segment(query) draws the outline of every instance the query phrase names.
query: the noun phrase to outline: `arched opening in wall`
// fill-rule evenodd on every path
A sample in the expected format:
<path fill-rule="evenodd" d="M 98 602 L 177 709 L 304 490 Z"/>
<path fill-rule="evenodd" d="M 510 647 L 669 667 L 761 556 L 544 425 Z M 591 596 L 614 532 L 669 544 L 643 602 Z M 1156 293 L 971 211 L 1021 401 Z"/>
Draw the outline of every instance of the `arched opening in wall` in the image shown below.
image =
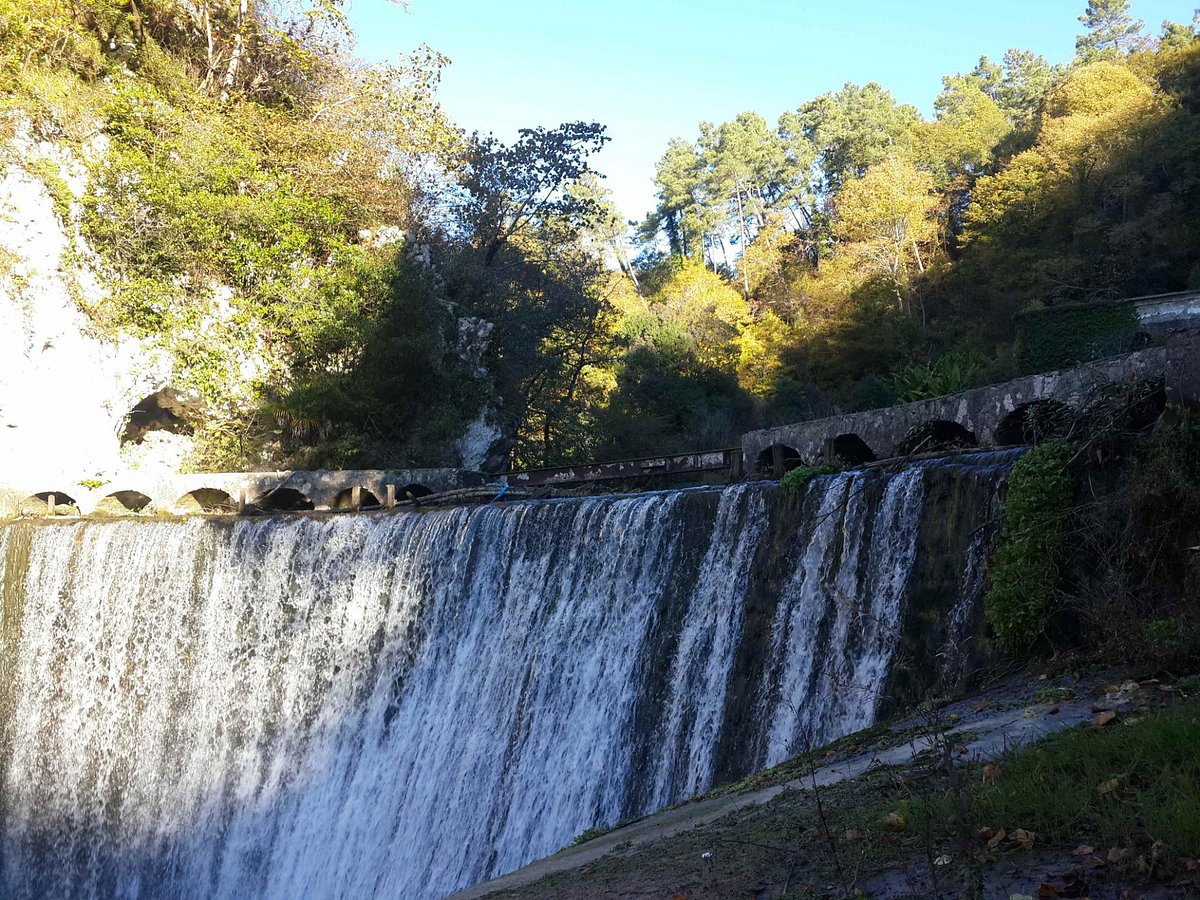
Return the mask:
<path fill-rule="evenodd" d="M 195 414 L 194 404 L 189 402 L 177 391 L 171 388 L 164 388 L 141 400 L 129 413 L 121 438 L 121 444 L 141 443 L 149 433 L 156 432 L 190 435 L 194 434 L 194 428 L 187 418 Z"/>
<path fill-rule="evenodd" d="M 897 454 L 902 456 L 975 447 L 978 443 L 975 435 L 963 426 L 955 422 L 946 420 L 933 420 L 917 426 L 910 430 L 904 439 L 897 447 Z"/>
<path fill-rule="evenodd" d="M 94 510 L 94 514 L 114 516 L 142 513 L 152 502 L 150 497 L 137 491 L 125 490 L 112 493 L 103 498 L 96 506 Z"/>
<path fill-rule="evenodd" d="M 78 505 L 74 498 L 61 491 L 48 491 L 37 493 L 25 498 L 19 505 L 19 515 L 44 516 L 48 515 L 69 516 L 79 515 Z"/>
<path fill-rule="evenodd" d="M 1140 433 L 1151 430 L 1161 417 L 1166 408 L 1167 400 L 1164 381 L 1160 380 L 1141 382 L 1131 387 L 1121 421 L 1121 429 L 1127 432 Z"/>
<path fill-rule="evenodd" d="M 37 493 L 22 500 L 18 508 L 19 514 L 25 516 L 46 516 L 50 515 L 65 516 L 74 516 L 79 515 L 78 505 L 74 498 L 61 491 L 47 491 Z"/>
<path fill-rule="evenodd" d="M 785 473 L 805 464 L 798 450 L 787 445 L 776 443 L 763 450 L 759 455 L 756 462 L 757 470 L 761 473 L 774 474 L 776 457 L 782 458 L 783 469 Z"/>
<path fill-rule="evenodd" d="M 182 496 L 176 504 L 176 508 L 181 512 L 190 513 L 228 513 L 236 511 L 236 503 L 228 493 L 219 489 L 201 488 L 189 492 Z"/>
<path fill-rule="evenodd" d="M 354 496 L 354 487 L 339 492 L 333 499 L 330 509 L 339 510 L 351 510 L 356 508 L 367 509 L 378 509 L 382 505 L 378 497 L 365 487 L 360 487 L 359 505 L 356 507 Z"/>
<path fill-rule="evenodd" d="M 877 461 L 877 456 L 862 438 L 856 434 L 850 433 L 840 435 L 834 438 L 831 443 L 831 457 L 835 460 L 852 466 Z"/>
<path fill-rule="evenodd" d="M 397 501 L 415 500 L 431 495 L 435 492 L 427 487 L 418 483 L 409 483 L 397 489 Z"/>
<path fill-rule="evenodd" d="M 1070 408 L 1063 403 L 1052 399 L 1042 399 L 1018 406 L 1001 421 L 994 434 L 994 443 L 999 446 L 1008 446 L 1041 443 L 1069 435 L 1075 418 Z"/>
<path fill-rule="evenodd" d="M 313 501 L 301 492 L 290 488 L 277 488 L 259 497 L 254 501 L 254 505 L 260 510 L 272 512 L 286 512 L 309 511 L 315 508 Z"/>

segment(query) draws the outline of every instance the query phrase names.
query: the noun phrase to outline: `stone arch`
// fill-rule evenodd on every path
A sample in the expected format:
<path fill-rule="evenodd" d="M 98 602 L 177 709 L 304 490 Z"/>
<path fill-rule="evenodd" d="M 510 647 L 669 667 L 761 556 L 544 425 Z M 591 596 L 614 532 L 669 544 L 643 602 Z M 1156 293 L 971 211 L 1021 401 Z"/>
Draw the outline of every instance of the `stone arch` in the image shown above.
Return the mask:
<path fill-rule="evenodd" d="M 859 435 L 852 433 L 846 433 L 833 438 L 830 444 L 828 456 L 832 459 L 841 461 L 850 465 L 859 465 L 876 461 L 878 457 L 866 442 Z"/>
<path fill-rule="evenodd" d="M 1139 433 L 1152 429 L 1166 410 L 1167 398 L 1164 379 L 1155 380 L 1139 382 L 1131 388 L 1129 397 L 1121 422 L 1124 431 Z"/>
<path fill-rule="evenodd" d="M 778 476 L 805 464 L 800 452 L 793 447 L 780 443 L 775 443 L 764 449 L 757 458 L 756 465 L 759 472 Z M 781 463 L 782 473 L 775 470 L 780 467 Z"/>
<path fill-rule="evenodd" d="M 151 504 L 152 498 L 140 492 L 131 490 L 123 490 L 111 493 L 104 497 L 95 507 L 94 513 L 98 515 L 124 515 L 141 513 Z"/>
<path fill-rule="evenodd" d="M 199 488 L 184 494 L 175 505 L 180 512 L 227 513 L 236 511 L 236 501 L 224 490 L 212 488 Z"/>
<path fill-rule="evenodd" d="M 192 405 L 174 388 L 167 387 L 146 396 L 133 407 L 127 417 L 120 444 L 133 443 L 140 444 L 149 433 L 156 432 L 190 435 L 194 434 L 194 428 L 188 418 Z"/>
<path fill-rule="evenodd" d="M 434 491 L 426 486 L 418 483 L 409 483 L 397 489 L 397 501 L 414 500 L 432 495 Z"/>
<path fill-rule="evenodd" d="M 935 419 L 920 424 L 912 428 L 896 448 L 897 455 L 903 456 L 924 453 L 967 448 L 977 446 L 978 442 L 975 434 L 957 422 L 940 419 Z"/>
<path fill-rule="evenodd" d="M 1099 387 L 1084 408 L 1081 415 L 1090 434 L 1097 435 L 1122 433 L 1133 434 L 1146 432 L 1154 426 L 1165 411 L 1167 399 L 1164 381 L 1160 378 L 1137 382 L 1109 383 Z"/>
<path fill-rule="evenodd" d="M 367 509 L 378 509 L 383 505 L 377 496 L 365 486 L 360 486 L 360 503 L 357 508 L 354 502 L 354 488 L 348 488 L 337 493 L 333 499 L 330 508 L 336 510 L 351 510 L 356 508 Z"/>
<path fill-rule="evenodd" d="M 79 508 L 76 500 L 69 495 L 62 491 L 53 490 L 37 493 L 29 496 L 22 500 L 18 509 L 19 515 L 36 516 L 65 515 L 79 515 Z M 51 497 L 55 498 L 53 508 L 49 505 Z"/>
<path fill-rule="evenodd" d="M 260 510 L 272 512 L 288 512 L 309 511 L 315 508 L 314 502 L 303 493 L 295 489 L 281 487 L 267 492 L 256 499 L 253 504 Z"/>
<path fill-rule="evenodd" d="M 1062 402 L 1048 398 L 1033 401 L 1020 405 L 1002 419 L 995 431 L 993 442 L 999 446 L 1007 446 L 1039 443 L 1069 435 L 1075 417 L 1070 408 Z"/>

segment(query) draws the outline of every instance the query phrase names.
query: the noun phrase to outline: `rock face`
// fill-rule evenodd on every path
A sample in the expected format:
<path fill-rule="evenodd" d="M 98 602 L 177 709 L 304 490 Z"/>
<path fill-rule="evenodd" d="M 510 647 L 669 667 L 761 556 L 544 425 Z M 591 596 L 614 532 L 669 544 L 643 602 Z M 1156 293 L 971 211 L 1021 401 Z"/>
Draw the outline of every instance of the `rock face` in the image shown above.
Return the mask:
<path fill-rule="evenodd" d="M 28 121 L 17 121 L 14 135 L 0 145 L 0 462 L 0 496 L 8 506 L 34 493 L 52 490 L 78 492 L 82 487 L 167 477 L 183 469 L 196 447 L 189 421 L 201 421 L 205 410 L 184 388 L 189 379 L 168 340 L 143 339 L 98 328 L 84 311 L 102 308 L 110 294 L 110 276 L 77 227 L 88 178 L 88 163 L 107 152 L 103 135 L 79 152 L 36 136 Z M 491 398 L 441 464 L 453 464 L 456 450 L 467 469 L 502 470 L 513 439 L 497 411 L 500 398 Z M 251 397 L 253 386 L 280 365 L 261 344 L 253 352 L 218 346 L 229 366 L 224 386 L 234 404 Z M 235 313 L 234 292 L 226 286 L 213 284 L 193 302 L 206 305 L 198 333 L 215 344 Z M 460 324 L 458 353 L 486 375 L 482 359 L 493 326 L 486 321 L 465 318 Z M 399 242 L 399 235 L 381 233 L 374 238 L 378 246 Z M 270 459 L 273 468 L 286 466 L 286 459 Z"/>
<path fill-rule="evenodd" d="M 508 454 L 512 447 L 511 437 L 495 422 L 496 417 L 489 408 L 485 407 L 474 421 L 469 424 L 465 432 L 456 444 L 460 457 L 462 467 L 470 471 L 497 472 L 505 468 Z"/>
<path fill-rule="evenodd" d="M 55 170 L 77 199 L 85 185 L 85 170 L 79 158 L 20 130 L 7 147 L 7 162 L 0 174 L 0 457 L 4 462 L 4 481 L 20 472 L 22 483 L 71 484 L 85 478 L 104 480 L 129 464 L 122 460 L 120 437 L 131 410 L 142 398 L 167 384 L 172 366 L 166 355 L 137 340 L 108 340 L 95 333 L 76 300 L 92 305 L 102 300 L 106 290 L 83 240 L 59 215 L 65 197 L 56 198 L 32 171 Z"/>

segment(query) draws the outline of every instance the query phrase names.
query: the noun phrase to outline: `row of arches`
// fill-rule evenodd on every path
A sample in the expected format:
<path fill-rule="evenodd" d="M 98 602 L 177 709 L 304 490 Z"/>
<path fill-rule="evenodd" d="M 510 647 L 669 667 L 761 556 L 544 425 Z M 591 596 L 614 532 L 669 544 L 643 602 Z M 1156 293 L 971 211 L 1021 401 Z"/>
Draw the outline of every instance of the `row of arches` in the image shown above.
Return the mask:
<path fill-rule="evenodd" d="M 217 488 L 199 488 L 188 492 L 178 499 L 169 511 L 187 514 L 232 514 L 238 511 L 238 500 L 225 490 Z M 21 501 L 17 510 L 21 516 L 79 516 L 80 512 L 78 501 L 66 492 L 53 490 L 35 493 Z M 293 488 L 277 488 L 247 502 L 247 508 L 259 512 L 297 512 L 314 510 L 317 506 L 310 497 Z M 138 515 L 148 512 L 153 508 L 153 498 L 134 490 L 122 490 L 108 494 L 95 505 L 93 514 L 100 516 Z M 335 511 L 362 510 L 379 510 L 385 505 L 376 494 L 366 487 L 359 486 L 345 489 L 334 496 L 328 508 Z M 433 491 L 424 485 L 413 483 L 397 488 L 396 497 L 398 501 L 412 500 L 431 495 Z"/>
<path fill-rule="evenodd" d="M 991 446 L 1004 447 L 1028 445 L 1071 436 L 1090 410 L 1080 412 L 1057 400 L 1046 398 L 1022 404 L 1003 418 L 992 435 Z M 890 452 L 893 457 L 967 449 L 980 445 L 976 434 L 959 423 L 949 420 L 935 419 L 914 426 Z M 1152 427 L 1165 410 L 1166 396 L 1161 383 L 1150 382 L 1134 386 L 1130 396 L 1124 397 L 1119 405 L 1119 421 L 1107 422 L 1127 432 L 1142 432 Z M 859 434 L 845 433 L 836 436 L 826 443 L 821 456 L 824 461 L 856 466 L 876 461 L 880 457 Z M 798 449 L 782 444 L 774 444 L 761 452 L 756 462 L 759 472 L 781 474 L 797 467 L 819 461 L 806 459 Z M 1091 405 L 1102 405 L 1104 397 Z"/>
<path fill-rule="evenodd" d="M 896 447 L 892 456 L 906 456 L 924 453 L 965 449 L 979 445 L 976 436 L 958 423 L 946 420 L 933 420 L 913 428 Z M 862 437 L 853 433 L 846 433 L 835 436 L 827 443 L 822 455 L 823 461 L 850 466 L 857 466 L 877 461 L 880 457 Z M 774 444 L 761 452 L 756 462 L 760 472 L 772 472 L 780 468 L 786 472 L 803 465 L 813 464 L 818 460 L 808 460 L 795 448 L 782 444 Z"/>

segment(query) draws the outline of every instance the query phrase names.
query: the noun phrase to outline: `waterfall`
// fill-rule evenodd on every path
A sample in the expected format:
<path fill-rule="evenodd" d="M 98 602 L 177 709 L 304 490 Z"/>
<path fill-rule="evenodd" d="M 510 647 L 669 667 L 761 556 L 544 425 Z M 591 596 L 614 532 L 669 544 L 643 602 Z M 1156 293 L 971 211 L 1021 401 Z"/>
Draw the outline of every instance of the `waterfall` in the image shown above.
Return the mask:
<path fill-rule="evenodd" d="M 870 503 L 871 481 L 860 473 L 837 476 L 811 498 L 817 509 L 806 519 L 811 529 L 801 536 L 804 547 L 800 562 L 782 592 L 773 627 L 771 657 L 780 667 L 778 697 L 769 718 L 767 765 L 773 765 L 809 748 L 872 724 L 887 665 L 898 640 L 903 594 L 915 552 L 923 482 L 921 466 L 913 466 L 886 482 L 881 502 Z"/>
<path fill-rule="evenodd" d="M 983 454 L 974 467 L 935 463 L 822 477 L 795 499 L 766 484 L 406 513 L 230 519 L 16 522 L 0 527 L 0 829 L 0 893 L 7 897 L 439 897 L 557 850 L 581 831 L 677 802 L 725 777 L 777 762 L 808 742 L 827 740 L 872 723 L 890 683 L 929 523 L 938 513 L 928 496 L 932 477 L 977 483 L 992 497 L 1008 458 Z M 958 575 L 946 608 L 978 606 L 979 580 L 965 545 L 947 552 Z"/>

